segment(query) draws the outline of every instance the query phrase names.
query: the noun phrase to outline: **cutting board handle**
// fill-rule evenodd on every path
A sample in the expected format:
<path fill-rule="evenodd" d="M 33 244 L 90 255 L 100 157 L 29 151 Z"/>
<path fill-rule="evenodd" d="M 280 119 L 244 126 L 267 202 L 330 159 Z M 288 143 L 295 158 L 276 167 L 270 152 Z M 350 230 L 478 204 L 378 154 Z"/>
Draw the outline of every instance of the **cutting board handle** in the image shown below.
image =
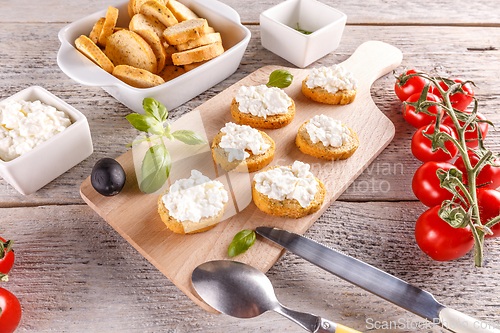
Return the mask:
<path fill-rule="evenodd" d="M 401 64 L 403 57 L 402 52 L 397 48 L 384 42 L 376 41 L 369 41 L 360 45 L 351 56 L 341 64 L 350 70 L 358 80 L 358 90 L 369 89 L 374 81 L 383 75 L 390 72 L 396 68 Z"/>

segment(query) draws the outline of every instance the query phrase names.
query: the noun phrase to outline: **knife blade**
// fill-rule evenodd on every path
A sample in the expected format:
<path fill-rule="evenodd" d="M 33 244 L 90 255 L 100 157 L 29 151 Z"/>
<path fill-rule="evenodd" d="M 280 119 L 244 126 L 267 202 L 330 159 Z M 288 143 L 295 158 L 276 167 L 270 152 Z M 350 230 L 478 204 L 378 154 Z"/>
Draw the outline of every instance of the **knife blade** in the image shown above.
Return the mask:
<path fill-rule="evenodd" d="M 377 268 L 340 252 L 336 251 L 303 236 L 280 229 L 268 227 L 256 227 L 256 233 L 266 238 L 323 269 L 380 297 L 422 317 L 436 324 L 440 324 L 451 331 L 459 333 L 474 332 L 489 332 L 500 333 L 499 329 L 493 324 L 480 321 L 443 305 L 436 300 L 433 295 Z"/>

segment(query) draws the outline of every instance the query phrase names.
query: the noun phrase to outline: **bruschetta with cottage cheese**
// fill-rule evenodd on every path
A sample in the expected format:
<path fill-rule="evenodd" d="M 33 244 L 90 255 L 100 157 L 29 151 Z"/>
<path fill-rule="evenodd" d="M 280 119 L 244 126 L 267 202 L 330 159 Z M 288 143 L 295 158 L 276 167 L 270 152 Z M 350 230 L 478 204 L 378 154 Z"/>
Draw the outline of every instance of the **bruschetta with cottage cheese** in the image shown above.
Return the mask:
<path fill-rule="evenodd" d="M 291 166 L 274 166 L 258 173 L 254 176 L 252 189 L 253 201 L 260 210 L 271 215 L 292 218 L 300 218 L 318 211 L 322 205 L 324 201 L 326 190 L 324 184 L 311 173 L 309 164 L 304 163 L 296 160 Z"/>
<path fill-rule="evenodd" d="M 357 79 L 354 78 L 353 74 L 340 65 L 334 65 L 330 67 L 322 67 L 314 68 L 310 71 L 308 76 L 302 82 L 302 93 L 307 97 L 314 101 L 326 104 L 338 104 L 343 105 L 351 103 L 355 100 L 357 89 Z"/>
<path fill-rule="evenodd" d="M 192 170 L 189 178 L 177 180 L 166 190 L 159 196 L 158 203 L 158 212 L 162 220 L 171 231 L 180 234 L 191 234 L 206 231 L 214 227 L 220 222 L 228 203 L 228 192 L 224 189 L 224 185 L 220 182 L 216 180 L 211 180 L 200 172 L 196 170 Z"/>

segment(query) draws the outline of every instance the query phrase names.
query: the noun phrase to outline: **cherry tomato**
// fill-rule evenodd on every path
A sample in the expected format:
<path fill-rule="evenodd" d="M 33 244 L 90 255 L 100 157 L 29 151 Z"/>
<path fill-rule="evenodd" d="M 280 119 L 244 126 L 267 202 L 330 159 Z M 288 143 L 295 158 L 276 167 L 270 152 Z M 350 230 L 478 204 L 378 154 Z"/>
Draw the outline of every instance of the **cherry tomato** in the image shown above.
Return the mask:
<path fill-rule="evenodd" d="M 0 318 L 0 333 L 11 333 L 15 331 L 19 324 L 21 319 L 21 314 L 22 312 L 20 303 L 16 296 L 4 288 L 0 288 L 0 311 L 1 309 Z"/>
<path fill-rule="evenodd" d="M 472 101 L 473 100 L 474 92 L 471 85 L 468 83 L 461 88 L 466 92 L 466 94 L 460 93 L 455 93 L 450 96 L 450 101 L 452 104 L 453 108 L 463 111 L 467 108 Z M 441 88 L 446 92 L 449 88 L 444 82 L 440 81 L 439 84 Z M 449 78 L 457 83 L 462 83 L 466 81 L 459 78 Z M 433 91 L 434 94 L 442 98 L 442 96 L 436 87 Z"/>
<path fill-rule="evenodd" d="M 415 237 L 418 245 L 421 250 L 433 259 L 437 261 L 447 261 L 456 259 L 461 257 L 468 253 L 474 245 L 474 239 L 469 226 L 462 228 L 453 228 L 446 222 L 439 217 L 438 212 L 441 205 L 437 205 L 424 212 L 417 220 L 415 227 Z"/>
<path fill-rule="evenodd" d="M 426 131 L 427 126 L 424 126 L 418 129 L 416 133 L 413 135 L 411 143 L 411 150 L 413 155 L 419 160 L 423 162 L 434 161 L 443 161 L 447 162 L 452 160 L 456 156 L 458 152 L 458 148 L 450 141 L 445 142 L 445 146 L 450 154 L 446 153 L 440 147 L 434 152 L 432 152 L 432 141 L 422 134 L 434 134 L 434 124 L 431 124 L 428 130 Z M 456 136 L 453 130 L 448 126 L 443 124 L 439 124 L 439 128 L 440 132 L 444 132 L 456 139 Z"/>
<path fill-rule="evenodd" d="M 482 224 L 484 224 L 496 216 L 500 215 L 500 192 L 494 189 L 486 188 L 479 188 L 477 192 L 478 206 Z M 491 229 L 494 235 L 486 235 L 487 238 L 496 237 L 500 237 L 500 223 L 496 223 Z"/>
<path fill-rule="evenodd" d="M 442 169 L 446 171 L 455 167 L 453 164 L 445 162 L 427 162 L 418 168 L 413 177 L 412 182 L 412 190 L 416 197 L 425 205 L 429 207 L 440 205 L 445 200 L 451 200 L 453 197 L 452 193 L 447 190 L 440 187 L 440 181 L 436 174 L 437 169 Z"/>
<path fill-rule="evenodd" d="M 414 107 L 406 104 L 403 113 L 404 119 L 414 127 L 417 128 L 428 125 L 431 123 L 436 121 L 436 117 L 440 107 L 436 106 L 431 106 L 426 110 L 430 112 L 436 116 L 432 116 L 422 112 L 416 113 Z M 427 96 L 428 101 L 440 102 L 439 97 L 429 92 Z M 410 102 L 416 102 L 420 97 L 421 93 L 417 93 L 411 96 L 405 101 Z"/>
<path fill-rule="evenodd" d="M 394 89 L 396 94 L 401 101 L 405 101 L 412 95 L 417 93 L 420 94 L 423 88 L 428 80 L 425 79 L 419 76 L 415 76 L 410 79 L 402 86 L 400 86 L 400 81 L 398 77 Z M 413 70 L 408 70 L 403 74 L 409 74 L 422 73 L 421 71 Z"/>
<path fill-rule="evenodd" d="M 476 178 L 476 185 L 480 185 L 488 183 L 490 183 L 482 187 L 486 188 L 492 188 L 494 189 L 500 186 L 500 167 L 496 167 L 486 164 L 481 170 Z M 460 157 L 455 161 L 454 165 L 463 173 L 464 177 L 464 184 L 468 184 L 468 177 L 467 177 L 465 165 L 463 161 L 462 156 L 458 156 Z M 473 168 L 479 160 L 479 157 L 469 150 L 468 153 L 469 159 Z M 500 158 L 494 161 L 500 166 Z"/>
<path fill-rule="evenodd" d="M 476 148 L 478 145 L 478 137 L 477 128 L 469 125 L 466 130 L 464 136 L 466 141 L 466 145 L 471 148 Z M 483 140 L 486 136 L 488 131 L 488 123 L 478 123 L 479 128 L 481 132 Z M 446 116 L 442 123 L 447 125 L 451 127 L 454 131 L 458 138 L 458 134 L 451 118 Z M 482 114 L 478 112 L 477 114 L 477 118 L 483 120 L 487 120 L 487 118 Z M 463 126 L 464 122 L 459 122 L 460 126 Z M 473 141 L 467 141 L 471 139 Z"/>
<path fill-rule="evenodd" d="M 15 257 L 14 252 L 13 250 L 6 252 L 4 257 L 0 259 L 0 273 L 7 274 L 8 274 L 11 269 L 13 266 Z M 0 241 L 6 243 L 5 239 L 4 239 L 0 237 Z"/>

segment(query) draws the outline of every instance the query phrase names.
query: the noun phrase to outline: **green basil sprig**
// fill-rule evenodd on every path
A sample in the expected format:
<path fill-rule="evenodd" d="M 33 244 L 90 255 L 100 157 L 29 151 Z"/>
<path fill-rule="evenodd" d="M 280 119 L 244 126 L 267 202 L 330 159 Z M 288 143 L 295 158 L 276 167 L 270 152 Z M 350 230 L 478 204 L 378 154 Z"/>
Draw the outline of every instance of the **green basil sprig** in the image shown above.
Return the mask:
<path fill-rule="evenodd" d="M 141 181 L 139 185 L 142 192 L 150 194 L 155 192 L 163 186 L 168 178 L 172 167 L 172 163 L 170 155 L 163 141 L 164 137 L 171 140 L 178 140 L 189 145 L 193 145 L 206 144 L 207 142 L 201 135 L 189 130 L 178 130 L 171 133 L 171 127 L 169 123 L 166 123 L 168 112 L 164 105 L 152 98 L 145 98 L 142 103 L 145 111 L 145 115 L 134 113 L 127 115 L 126 118 L 137 130 L 154 135 L 150 136 L 144 135 L 143 139 L 135 141 L 127 145 L 129 147 L 142 142 L 148 141 L 154 143 L 146 152 L 141 167 Z"/>
<path fill-rule="evenodd" d="M 233 257 L 242 253 L 246 251 L 255 243 L 256 235 L 254 231 L 245 229 L 237 233 L 234 237 L 231 243 L 228 248 L 228 257 Z"/>
<path fill-rule="evenodd" d="M 265 85 L 270 86 L 271 86 L 279 88 L 284 88 L 289 87 L 293 80 L 293 76 L 289 71 L 282 69 L 278 70 L 276 70 L 271 73 L 269 79 L 268 83 Z"/>

